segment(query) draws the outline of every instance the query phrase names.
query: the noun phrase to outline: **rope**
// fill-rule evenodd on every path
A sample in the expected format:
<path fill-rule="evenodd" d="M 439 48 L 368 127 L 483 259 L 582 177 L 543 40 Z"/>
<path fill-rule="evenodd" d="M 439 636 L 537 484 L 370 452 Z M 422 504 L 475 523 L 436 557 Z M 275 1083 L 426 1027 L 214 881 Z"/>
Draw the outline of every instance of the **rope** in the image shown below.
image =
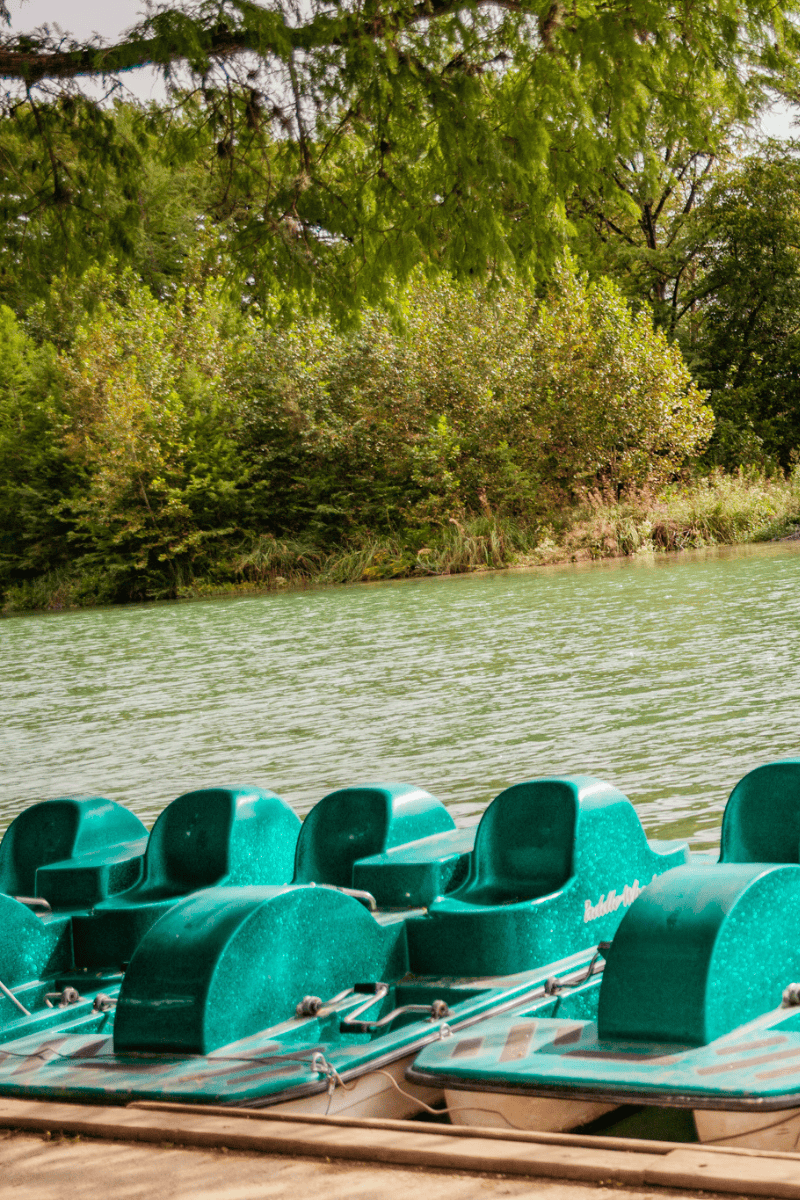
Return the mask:
<path fill-rule="evenodd" d="M 5 984 L 0 981 L 0 990 L 24 1015 L 29 1017 L 32 1015 L 13 994 L 9 988 L 7 988 Z"/>
<path fill-rule="evenodd" d="M 508 1126 L 515 1130 L 526 1131 L 524 1127 L 517 1126 L 501 1113 L 494 1110 L 473 1106 L 450 1106 L 446 1104 L 443 1108 L 435 1108 L 425 1103 L 413 1094 L 401 1088 L 393 1076 L 387 1071 L 379 1069 L 373 1073 L 385 1076 L 396 1090 L 403 1096 L 411 1100 L 426 1111 L 436 1116 L 442 1116 L 445 1112 L 449 1115 L 459 1112 L 468 1111 L 486 1113 L 500 1118 L 505 1121 Z"/>

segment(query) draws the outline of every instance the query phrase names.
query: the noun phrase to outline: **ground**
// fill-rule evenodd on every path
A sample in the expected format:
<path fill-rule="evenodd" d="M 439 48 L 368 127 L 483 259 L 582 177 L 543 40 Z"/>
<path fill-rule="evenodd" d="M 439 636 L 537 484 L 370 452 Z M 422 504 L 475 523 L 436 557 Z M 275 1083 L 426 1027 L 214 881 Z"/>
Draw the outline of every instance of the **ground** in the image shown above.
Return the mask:
<path fill-rule="evenodd" d="M 262 1154 L 128 1143 L 91 1139 L 0 1132 L 0 1199 L 5 1200 L 135 1200 L 384 1200 L 494 1200 L 501 1197 L 534 1197 L 538 1200 L 694 1200 L 710 1193 L 575 1184 L 543 1179 L 520 1179 L 273 1156 Z"/>

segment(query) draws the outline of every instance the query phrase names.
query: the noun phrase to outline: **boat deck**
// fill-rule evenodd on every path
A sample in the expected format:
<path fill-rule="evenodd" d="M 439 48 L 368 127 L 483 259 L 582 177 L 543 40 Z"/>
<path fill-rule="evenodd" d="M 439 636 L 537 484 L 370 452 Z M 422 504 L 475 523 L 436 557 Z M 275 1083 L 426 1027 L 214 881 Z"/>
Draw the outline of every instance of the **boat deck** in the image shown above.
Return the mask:
<path fill-rule="evenodd" d="M 325 1200 L 358 1200 L 384 1193 L 396 1200 L 474 1200 L 483 1197 L 529 1195 L 534 1186 L 538 1200 L 586 1200 L 607 1194 L 631 1200 L 650 1200 L 660 1193 L 687 1197 L 702 1192 L 800 1198 L 800 1155 L 606 1137 L 468 1129 L 406 1121 L 280 1116 L 266 1112 L 141 1103 L 123 1109 L 7 1099 L 0 1101 L 0 1128 L 8 1131 L 0 1143 L 0 1196 L 23 1200 L 55 1200 L 74 1191 L 84 1200 L 142 1200 L 157 1195 L 165 1200 L 279 1200 L 324 1193 Z"/>

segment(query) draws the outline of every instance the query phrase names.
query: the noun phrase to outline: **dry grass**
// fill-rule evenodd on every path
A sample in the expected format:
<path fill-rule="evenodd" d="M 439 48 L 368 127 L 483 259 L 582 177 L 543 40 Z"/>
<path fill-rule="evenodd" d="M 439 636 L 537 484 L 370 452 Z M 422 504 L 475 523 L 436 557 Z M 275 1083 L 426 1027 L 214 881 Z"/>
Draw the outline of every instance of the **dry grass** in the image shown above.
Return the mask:
<path fill-rule="evenodd" d="M 651 553 L 775 539 L 790 533 L 800 524 L 800 470 L 790 476 L 770 478 L 755 472 L 726 475 L 721 472 L 683 484 L 672 484 L 656 495 L 645 492 L 631 492 L 617 499 L 590 491 L 576 508 L 556 516 L 544 530 L 544 535 L 529 560 L 534 563 Z"/>

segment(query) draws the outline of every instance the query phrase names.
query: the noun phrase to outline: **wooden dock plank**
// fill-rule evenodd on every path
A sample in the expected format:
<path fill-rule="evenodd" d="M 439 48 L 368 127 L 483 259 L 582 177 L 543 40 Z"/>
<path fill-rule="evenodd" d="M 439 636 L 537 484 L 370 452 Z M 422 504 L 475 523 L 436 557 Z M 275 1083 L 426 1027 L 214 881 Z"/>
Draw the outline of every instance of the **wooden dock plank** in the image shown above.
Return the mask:
<path fill-rule="evenodd" d="M 468 1172 L 616 1184 L 635 1188 L 656 1186 L 755 1195 L 770 1195 L 783 1200 L 800 1200 L 800 1155 L 661 1143 L 632 1143 L 613 1139 L 469 1129 L 411 1122 L 337 1118 L 280 1118 L 262 1110 L 251 1112 L 177 1105 L 137 1104 L 126 1108 L 0 1099 L 0 1126 L 20 1130 L 55 1131 L 115 1140 L 249 1151 L 254 1153 Z"/>

